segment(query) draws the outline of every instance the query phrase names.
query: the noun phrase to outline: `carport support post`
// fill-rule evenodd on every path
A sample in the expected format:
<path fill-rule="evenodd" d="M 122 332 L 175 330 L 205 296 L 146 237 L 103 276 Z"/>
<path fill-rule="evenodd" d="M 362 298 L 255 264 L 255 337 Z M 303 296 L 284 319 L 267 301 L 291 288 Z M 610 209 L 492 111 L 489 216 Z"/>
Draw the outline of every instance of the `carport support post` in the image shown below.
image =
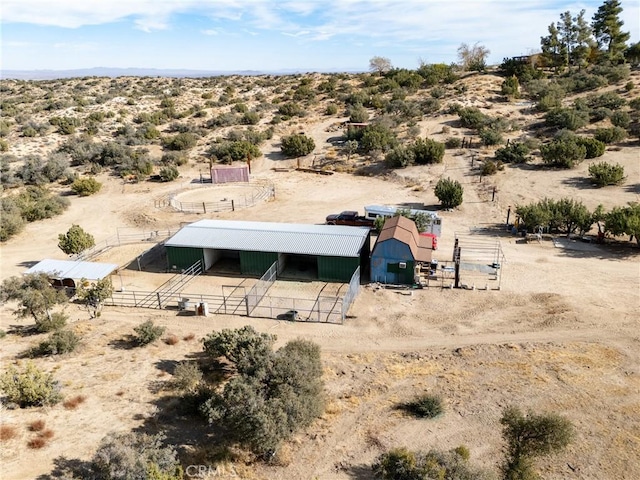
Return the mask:
<path fill-rule="evenodd" d="M 460 262 L 461 250 L 458 246 L 456 249 L 455 260 L 455 275 L 454 286 L 455 288 L 459 288 L 460 273 Z"/>
<path fill-rule="evenodd" d="M 234 201 L 232 198 L 231 203 L 231 207 L 232 211 L 235 211 Z"/>
<path fill-rule="evenodd" d="M 204 202 L 202 203 L 203 207 L 203 212 L 206 214 L 207 213 L 206 208 L 206 203 Z"/>
<path fill-rule="evenodd" d="M 160 309 L 162 309 L 162 304 L 160 294 L 160 292 L 157 292 L 157 293 L 158 307 Z"/>

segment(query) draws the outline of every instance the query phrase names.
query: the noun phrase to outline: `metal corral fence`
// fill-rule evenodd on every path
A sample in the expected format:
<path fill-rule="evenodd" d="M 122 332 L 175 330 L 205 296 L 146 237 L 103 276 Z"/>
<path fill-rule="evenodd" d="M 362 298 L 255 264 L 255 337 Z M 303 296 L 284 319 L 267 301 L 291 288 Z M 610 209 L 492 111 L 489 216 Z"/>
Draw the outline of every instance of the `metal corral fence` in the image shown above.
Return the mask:
<path fill-rule="evenodd" d="M 360 267 L 358 267 L 352 276 L 347 291 L 344 296 L 344 300 L 342 304 L 342 320 L 344 320 L 351 305 L 359 292 L 360 288 Z"/>
<path fill-rule="evenodd" d="M 246 297 L 247 309 L 247 315 L 251 315 L 256 307 L 266 294 L 269 289 L 275 282 L 277 275 L 278 262 L 277 261 L 273 263 L 251 289 Z"/>
<path fill-rule="evenodd" d="M 244 187 L 248 185 L 254 187 L 251 194 L 241 194 L 234 198 L 224 199 L 219 201 L 207 202 L 182 202 L 175 197 L 179 194 L 175 194 L 167 198 L 153 201 L 157 208 L 169 206 L 178 211 L 190 213 L 206 213 L 215 212 L 232 211 L 253 206 L 265 200 L 271 199 L 275 197 L 275 187 L 271 182 L 263 181 L 252 183 L 238 185 Z M 203 184 L 196 184 L 203 188 L 208 188 L 212 189 L 219 188 L 219 185 Z M 226 188 L 234 185 L 227 183 L 223 185 Z"/>
<path fill-rule="evenodd" d="M 173 230 L 158 230 L 146 232 L 124 233 L 119 232 L 115 235 L 104 240 L 98 243 L 94 246 L 74 256 L 73 259 L 78 260 L 88 261 L 96 257 L 111 248 L 123 245 L 146 242 L 159 242 L 168 238 L 175 234 L 180 228 Z"/>
<path fill-rule="evenodd" d="M 326 323 L 335 323 L 339 324 L 343 323 L 342 312 L 343 299 L 339 297 L 319 297 L 315 299 L 305 299 L 286 297 L 279 297 L 265 296 L 260 303 L 254 309 L 251 315 L 252 317 L 273 318 L 285 320 Z"/>

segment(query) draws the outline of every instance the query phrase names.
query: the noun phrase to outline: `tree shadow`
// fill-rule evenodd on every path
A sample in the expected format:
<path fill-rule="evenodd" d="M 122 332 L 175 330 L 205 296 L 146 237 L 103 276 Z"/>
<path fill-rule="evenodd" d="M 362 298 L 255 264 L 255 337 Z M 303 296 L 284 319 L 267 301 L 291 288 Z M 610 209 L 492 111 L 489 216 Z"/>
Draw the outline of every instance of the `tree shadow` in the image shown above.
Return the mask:
<path fill-rule="evenodd" d="M 640 249 L 635 242 L 627 241 L 620 241 L 608 239 L 604 244 L 596 244 L 574 237 L 567 239 L 566 236 L 559 236 L 554 239 L 554 244 L 559 255 L 561 255 L 572 258 L 596 258 L 601 260 L 626 259 L 637 257 L 640 253 Z"/>
<path fill-rule="evenodd" d="M 634 184 L 628 185 L 624 187 L 625 191 L 629 193 L 640 194 L 640 183 L 638 183 Z"/>
<path fill-rule="evenodd" d="M 35 478 L 38 480 L 67 479 L 72 478 L 81 478 L 88 479 L 93 478 L 93 474 L 90 462 L 77 459 L 69 459 L 63 456 L 53 459 L 54 467 L 50 473 L 41 475 Z"/>
<path fill-rule="evenodd" d="M 563 180 L 562 179 L 562 183 L 569 186 L 580 189 L 592 189 L 596 188 L 589 178 L 585 177 L 571 177 Z"/>
<path fill-rule="evenodd" d="M 138 342 L 136 336 L 131 334 L 127 334 L 122 337 L 118 339 L 114 339 L 107 344 L 118 350 L 130 350 L 138 347 Z"/>

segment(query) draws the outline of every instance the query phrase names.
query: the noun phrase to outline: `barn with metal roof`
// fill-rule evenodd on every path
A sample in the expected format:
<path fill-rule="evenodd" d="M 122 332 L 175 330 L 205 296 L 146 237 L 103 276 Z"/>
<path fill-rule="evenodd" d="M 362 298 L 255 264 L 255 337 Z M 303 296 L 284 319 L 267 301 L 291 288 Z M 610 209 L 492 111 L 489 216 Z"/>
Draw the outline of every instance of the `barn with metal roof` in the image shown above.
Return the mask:
<path fill-rule="evenodd" d="M 46 259 L 39 262 L 23 273 L 27 274 L 46 273 L 54 281 L 54 285 L 61 285 L 75 287 L 76 282 L 82 279 L 92 281 L 100 280 L 110 275 L 119 268 L 117 264 L 94 262 Z"/>
<path fill-rule="evenodd" d="M 419 235 L 415 222 L 403 216 L 397 216 L 386 220 L 374 247 L 371 259 L 371 280 L 388 284 L 414 284 L 415 267 L 417 264 L 430 262 L 432 257 L 432 238 Z"/>
<path fill-rule="evenodd" d="M 200 260 L 204 266 L 205 271 L 216 271 L 218 265 L 235 266 L 237 272 L 243 275 L 261 276 L 274 262 L 278 261 L 278 275 L 286 277 L 287 269 L 305 270 L 309 276 L 325 281 L 348 282 L 358 266 L 363 267 L 368 266 L 370 233 L 368 228 L 343 226 L 219 220 L 201 220 L 184 227 L 165 243 L 169 269 L 185 269 Z"/>

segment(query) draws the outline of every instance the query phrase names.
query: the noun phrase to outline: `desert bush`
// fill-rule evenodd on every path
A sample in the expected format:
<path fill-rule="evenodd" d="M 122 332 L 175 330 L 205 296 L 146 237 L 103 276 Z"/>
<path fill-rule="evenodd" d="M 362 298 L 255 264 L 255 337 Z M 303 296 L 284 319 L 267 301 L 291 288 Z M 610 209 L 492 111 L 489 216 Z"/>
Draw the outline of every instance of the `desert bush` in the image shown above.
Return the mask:
<path fill-rule="evenodd" d="M 441 104 L 439 100 L 435 98 L 426 98 L 420 102 L 419 107 L 422 113 L 426 115 L 435 113 L 439 111 L 441 107 Z"/>
<path fill-rule="evenodd" d="M 76 194 L 80 196 L 89 196 L 99 192 L 103 184 L 92 177 L 80 177 L 75 180 L 71 186 L 71 190 Z"/>
<path fill-rule="evenodd" d="M 584 146 L 586 150 L 586 154 L 585 158 L 588 159 L 596 158 L 601 156 L 605 153 L 606 145 L 602 142 L 591 137 L 580 137 L 576 140 L 579 145 Z"/>
<path fill-rule="evenodd" d="M 254 111 L 250 112 L 247 112 L 243 114 L 240 120 L 240 123 L 244 125 L 257 125 L 259 122 L 261 117 L 259 116 L 261 115 Z"/>
<path fill-rule="evenodd" d="M 180 151 L 191 149 L 196 146 L 198 138 L 195 134 L 187 132 L 188 133 L 179 133 L 174 136 L 163 139 L 163 146 L 169 150 Z"/>
<path fill-rule="evenodd" d="M 350 117 L 349 121 L 353 123 L 366 123 L 369 119 L 369 114 L 366 108 L 361 105 L 354 105 L 348 109 L 348 113 Z"/>
<path fill-rule="evenodd" d="M 0 140 L 0 152 L 7 152 L 9 148 L 9 143 L 5 140 Z"/>
<path fill-rule="evenodd" d="M 330 103 L 332 104 L 328 104 L 326 108 L 326 115 L 333 116 L 331 115 L 336 115 L 338 112 L 338 107 L 336 104 Z"/>
<path fill-rule="evenodd" d="M 213 144 L 208 151 L 208 154 L 213 157 L 218 161 L 224 163 L 230 163 L 233 161 L 246 161 L 247 157 L 256 158 L 260 157 L 262 153 L 258 147 L 249 141 L 244 140 L 242 141 L 223 141 Z"/>
<path fill-rule="evenodd" d="M 615 92 L 606 92 L 601 94 L 591 94 L 586 98 L 586 102 L 589 108 L 593 109 L 600 108 L 606 108 L 610 110 L 616 110 L 623 106 L 627 103 L 625 99 L 621 97 Z"/>
<path fill-rule="evenodd" d="M 23 408 L 34 406 L 39 406 L 50 405 L 58 403 L 61 399 L 59 391 L 58 382 L 54 380 L 53 376 L 38 369 L 32 362 L 28 362 L 22 370 L 10 365 L 0 377 L 0 388 L 6 397 L 8 401 L 16 404 Z"/>
<path fill-rule="evenodd" d="M 396 448 L 382 454 L 377 458 L 372 468 L 376 479 L 385 480 L 429 480 L 433 479 L 452 480 L 489 480 L 496 478 L 489 472 L 481 469 L 469 463 L 468 458 L 465 458 L 463 446 L 446 452 L 432 450 L 426 453 L 410 451 L 404 448 Z"/>
<path fill-rule="evenodd" d="M 39 436 L 32 438 L 27 442 L 27 447 L 31 449 L 39 449 L 44 448 L 47 444 L 48 443 L 46 438 Z"/>
<path fill-rule="evenodd" d="M 44 165 L 43 159 L 38 155 L 28 155 L 23 158 L 23 163 L 16 171 L 16 176 L 21 179 L 24 184 L 29 185 L 36 185 L 36 186 L 48 184 L 49 182 L 48 178 L 44 175 L 43 169 Z"/>
<path fill-rule="evenodd" d="M 163 182 L 169 182 L 174 180 L 179 177 L 179 171 L 175 166 L 171 165 L 172 166 L 167 166 L 160 169 L 159 174 L 160 180 Z"/>
<path fill-rule="evenodd" d="M 149 435 L 142 433 L 127 433 L 125 434 L 110 434 L 103 439 L 91 461 L 92 478 L 96 480 L 130 480 L 137 479 L 178 480 L 183 479 L 183 474 L 174 446 L 164 446 L 165 437 L 161 435 Z"/>
<path fill-rule="evenodd" d="M 463 187 L 458 181 L 452 180 L 449 178 L 441 178 L 436 185 L 435 190 L 435 194 L 444 208 L 454 208 L 462 204 L 463 200 Z"/>
<path fill-rule="evenodd" d="M 179 338 L 174 334 L 169 334 L 163 340 L 165 344 L 170 345 L 175 345 L 179 342 Z"/>
<path fill-rule="evenodd" d="M 57 132 L 63 135 L 69 135 L 74 133 L 76 128 L 77 127 L 82 125 L 82 121 L 80 119 L 73 117 L 52 117 L 49 121 L 50 124 L 57 127 Z"/>
<path fill-rule="evenodd" d="M 547 227 L 550 231 L 570 234 L 575 233 L 578 229 L 582 232 L 589 230 L 594 221 L 593 215 L 582 203 L 571 198 L 563 198 L 556 200 L 546 198 L 538 202 L 522 206 L 520 205 L 516 206 L 516 213 L 521 218 L 523 223 L 528 231 L 533 231 L 537 226 Z"/>
<path fill-rule="evenodd" d="M 503 73 L 507 77 L 515 76 L 522 85 L 532 80 L 541 78 L 545 75 L 541 69 L 537 69 L 529 63 L 521 62 L 511 58 L 505 58 L 499 68 Z"/>
<path fill-rule="evenodd" d="M 312 138 L 302 134 L 291 134 L 293 135 L 286 136 L 281 139 L 281 149 L 283 154 L 288 157 L 299 157 L 307 155 L 315 149 L 315 143 Z"/>
<path fill-rule="evenodd" d="M 46 421 L 42 419 L 38 419 L 38 420 L 31 421 L 28 425 L 28 430 L 32 432 L 39 432 L 44 430 L 46 425 Z"/>
<path fill-rule="evenodd" d="M 445 140 L 445 147 L 449 149 L 458 148 L 460 148 L 462 144 L 462 139 L 458 137 L 450 137 Z"/>
<path fill-rule="evenodd" d="M 17 428 L 13 425 L 3 423 L 0 427 L 0 442 L 4 442 L 12 439 L 16 437 L 18 433 Z"/>
<path fill-rule="evenodd" d="M 458 113 L 460 120 L 460 122 L 463 127 L 470 128 L 475 130 L 479 130 L 491 122 L 491 118 L 481 112 L 478 108 L 474 107 L 463 107 Z"/>
<path fill-rule="evenodd" d="M 68 399 L 65 399 L 62 404 L 65 409 L 70 410 L 75 410 L 78 406 L 86 401 L 86 397 L 83 395 L 77 395 L 73 397 Z"/>
<path fill-rule="evenodd" d="M 437 395 L 427 394 L 419 396 L 414 400 L 403 405 L 403 408 L 415 415 L 422 418 L 436 418 L 444 413 L 444 405 L 441 397 Z"/>
<path fill-rule="evenodd" d="M 619 142 L 627 137 L 627 133 L 623 128 L 615 126 L 617 127 L 603 128 L 597 129 L 594 134 L 594 138 L 606 144 L 610 144 Z"/>
<path fill-rule="evenodd" d="M 32 351 L 32 355 L 36 356 L 59 355 L 73 352 L 79 344 L 80 338 L 71 330 L 60 329 L 51 334 L 49 338 L 43 341 Z"/>
<path fill-rule="evenodd" d="M 85 231 L 78 225 L 72 225 L 66 234 L 59 234 L 58 237 L 59 242 L 58 246 L 64 253 L 68 255 L 81 253 L 83 251 L 95 245 L 95 240 L 93 236 Z"/>
<path fill-rule="evenodd" d="M 524 416 L 518 408 L 508 407 L 504 411 L 500 421 L 503 426 L 502 434 L 507 444 L 505 461 L 501 466 L 501 470 L 505 479 L 534 479 L 538 477 L 533 470 L 533 458 L 557 453 L 563 449 L 572 441 L 574 435 L 572 423 L 564 417 L 553 414 L 538 415 L 531 412 Z"/>
<path fill-rule="evenodd" d="M 408 147 L 404 145 L 399 145 L 388 151 L 385 155 L 385 163 L 388 168 L 403 168 L 411 164 L 415 161 L 415 155 L 413 149 Z"/>
<path fill-rule="evenodd" d="M 519 98 L 519 87 L 520 89 L 518 77 L 514 75 L 515 76 L 510 76 L 506 78 L 503 82 L 501 86 L 501 93 L 506 96 L 514 98 Z"/>
<path fill-rule="evenodd" d="M 57 331 L 63 329 L 67 323 L 68 317 L 65 313 L 61 312 L 54 312 L 49 315 L 44 315 L 40 317 L 36 320 L 36 330 L 41 333 L 45 333 Z M 64 301 L 62 295 L 58 295 L 60 301 Z"/>
<path fill-rule="evenodd" d="M 500 130 L 492 128 L 485 128 L 480 131 L 479 136 L 485 146 L 491 146 L 498 145 L 503 143 L 503 138 Z"/>
<path fill-rule="evenodd" d="M 172 152 L 165 152 L 162 156 L 160 160 L 160 164 L 166 166 L 180 166 L 186 164 L 188 160 L 187 156 L 183 153 L 171 151 Z"/>
<path fill-rule="evenodd" d="M 414 155 L 416 164 L 421 164 L 442 163 L 445 151 L 445 146 L 444 144 L 431 139 L 423 139 L 419 138 L 411 145 Z"/>
<path fill-rule="evenodd" d="M 176 389 L 188 392 L 195 392 L 200 386 L 203 379 L 203 374 L 202 372 L 196 363 L 183 361 L 176 366 L 173 376 L 173 385 Z"/>
<path fill-rule="evenodd" d="M 237 364 L 239 374 L 235 376 L 226 384 L 222 393 L 215 393 L 203 406 L 203 410 L 211 422 L 219 423 L 226 427 L 232 439 L 266 458 L 270 458 L 278 449 L 282 441 L 286 440 L 296 431 L 307 426 L 323 412 L 323 395 L 322 370 L 319 347 L 310 341 L 296 340 L 289 342 L 276 352 L 272 352 L 269 340 L 263 341 L 264 334 L 249 334 L 245 327 L 241 338 L 257 340 L 258 352 L 243 352 L 242 356 L 254 358 L 254 363 L 243 367 Z M 250 342 L 248 349 L 253 348 Z"/>
<path fill-rule="evenodd" d="M 540 151 L 544 163 L 550 166 L 565 168 L 572 168 L 578 163 L 585 159 L 586 155 L 586 147 L 578 143 L 577 138 L 569 137 L 560 137 L 553 140 L 549 143 L 540 147 Z"/>
<path fill-rule="evenodd" d="M 624 168 L 622 165 L 618 164 L 613 165 L 606 162 L 598 162 L 600 163 L 591 164 L 588 169 L 590 177 L 595 184 L 600 187 L 611 185 L 619 185 L 625 180 L 624 172 Z"/>
<path fill-rule="evenodd" d="M 306 115 L 305 109 L 297 103 L 293 102 L 288 102 L 279 106 L 278 113 L 284 117 L 288 118 L 296 116 L 301 117 Z"/>
<path fill-rule="evenodd" d="M 6 336 L 6 331 L 1 329 L 0 330 L 0 339 L 4 339 Z"/>
<path fill-rule="evenodd" d="M 511 142 L 506 146 L 496 150 L 495 155 L 496 160 L 505 163 L 512 163 L 517 164 L 526 163 L 529 159 L 528 154 L 529 156 L 530 151 L 529 147 L 524 143 L 518 142 Z"/>
<path fill-rule="evenodd" d="M 545 118 L 545 122 L 548 126 L 555 127 L 559 129 L 566 129 L 574 131 L 585 126 L 589 123 L 589 116 L 588 112 L 574 109 L 572 108 L 556 108 L 546 113 Z"/>
<path fill-rule="evenodd" d="M 489 175 L 493 175 L 500 171 L 504 169 L 504 167 L 500 161 L 487 160 L 483 162 L 481 170 L 481 175 L 485 176 Z"/>
<path fill-rule="evenodd" d="M 148 320 L 134 328 L 134 330 L 136 333 L 136 343 L 140 346 L 144 346 L 149 344 L 155 341 L 161 337 L 167 328 L 165 327 L 155 325 L 152 320 Z"/>
<path fill-rule="evenodd" d="M 624 129 L 628 128 L 631 122 L 631 117 L 628 112 L 618 110 L 618 111 L 613 112 L 610 118 L 612 123 L 615 127 L 619 127 Z"/>
<path fill-rule="evenodd" d="M 381 123 L 373 123 L 362 129 L 349 129 L 347 133 L 347 140 L 357 140 L 364 153 L 369 153 L 376 151 L 386 152 L 395 147 L 398 143 L 397 137 L 389 127 Z"/>

